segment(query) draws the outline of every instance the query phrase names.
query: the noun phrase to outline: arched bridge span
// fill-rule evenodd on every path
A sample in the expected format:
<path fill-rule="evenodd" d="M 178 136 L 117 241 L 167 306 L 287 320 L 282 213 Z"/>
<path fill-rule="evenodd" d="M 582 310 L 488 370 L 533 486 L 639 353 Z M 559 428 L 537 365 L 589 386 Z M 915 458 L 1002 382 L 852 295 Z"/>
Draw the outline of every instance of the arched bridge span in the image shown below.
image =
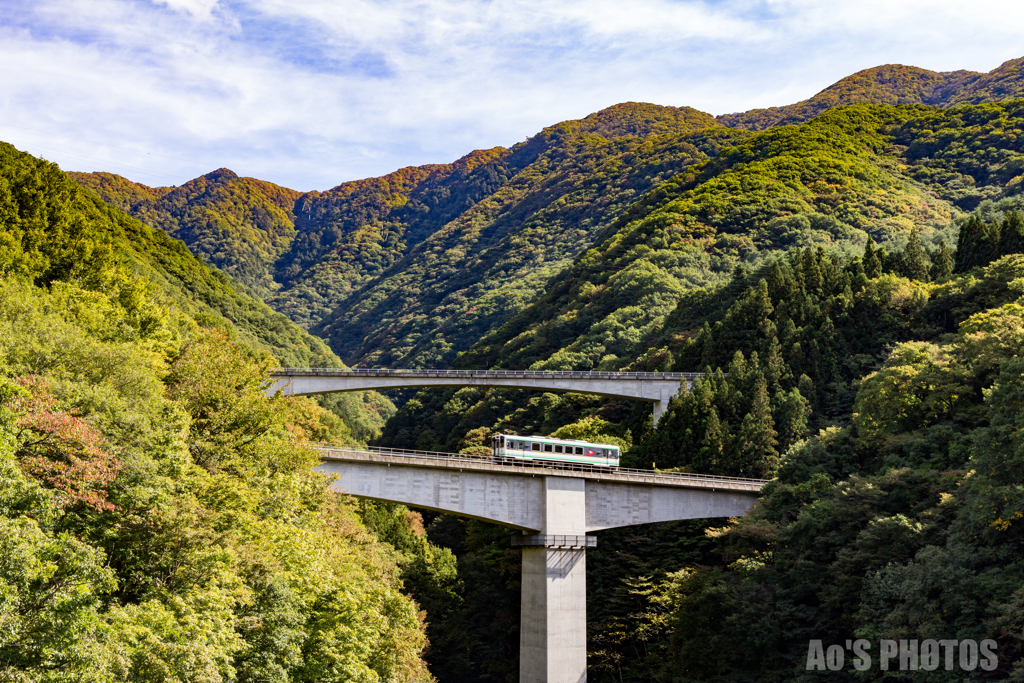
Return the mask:
<path fill-rule="evenodd" d="M 457 370 L 300 368 L 279 368 L 272 373 L 275 380 L 268 390 L 270 396 L 279 391 L 289 395 L 302 395 L 351 391 L 443 386 L 484 386 L 585 393 L 653 402 L 655 426 L 668 405 L 669 400 L 679 392 L 681 385 L 701 377 L 702 373 L 606 372 L 569 371 Z"/>

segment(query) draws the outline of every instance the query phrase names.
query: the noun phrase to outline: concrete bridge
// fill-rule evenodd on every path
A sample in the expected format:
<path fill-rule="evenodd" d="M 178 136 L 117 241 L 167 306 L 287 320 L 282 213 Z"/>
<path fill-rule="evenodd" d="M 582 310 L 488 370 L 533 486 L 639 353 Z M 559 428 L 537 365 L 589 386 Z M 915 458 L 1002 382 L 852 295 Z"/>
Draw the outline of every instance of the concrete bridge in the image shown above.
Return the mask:
<path fill-rule="evenodd" d="M 339 476 L 331 488 L 354 496 L 398 503 L 495 522 L 520 532 L 512 537 L 513 546 L 522 547 L 522 598 L 520 636 L 520 683 L 586 683 L 586 547 L 596 547 L 596 538 L 586 532 L 631 525 L 698 518 L 734 517 L 746 513 L 757 499 L 763 480 L 659 472 L 643 470 L 588 468 L 579 465 L 565 470 L 527 464 L 499 464 L 486 457 L 348 446 L 322 446 L 320 471 Z"/>
<path fill-rule="evenodd" d="M 654 422 L 656 426 L 673 395 L 677 394 L 683 382 L 689 383 L 703 375 L 699 373 L 604 372 L 570 371 L 452 370 L 414 370 L 311 368 L 280 368 L 271 373 L 276 380 L 267 391 L 270 396 L 279 391 L 289 395 L 300 395 L 352 391 L 418 387 L 449 386 L 487 386 L 563 392 L 586 393 L 652 402 L 654 406 Z"/>

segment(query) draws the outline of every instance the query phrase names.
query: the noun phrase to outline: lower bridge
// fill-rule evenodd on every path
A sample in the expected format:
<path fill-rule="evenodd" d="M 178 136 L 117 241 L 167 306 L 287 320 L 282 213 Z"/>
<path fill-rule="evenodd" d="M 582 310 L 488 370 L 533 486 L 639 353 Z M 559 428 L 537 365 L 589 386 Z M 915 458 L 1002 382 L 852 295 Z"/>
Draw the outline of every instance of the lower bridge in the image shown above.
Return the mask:
<path fill-rule="evenodd" d="M 655 425 L 683 384 L 689 384 L 703 374 L 697 373 L 502 370 L 356 369 L 334 368 L 279 368 L 271 373 L 275 380 L 268 390 L 269 396 L 279 391 L 287 395 L 301 395 L 350 391 L 443 386 L 485 386 L 594 394 L 650 402 L 654 404 L 654 421 Z"/>
<path fill-rule="evenodd" d="M 331 488 L 356 497 L 393 502 L 499 523 L 513 529 L 512 544 L 522 548 L 522 600 L 520 634 L 520 683 L 581 683 L 586 681 L 586 548 L 596 546 L 596 539 L 587 532 L 639 524 L 701 518 L 732 517 L 745 514 L 756 501 L 764 480 L 624 469 L 535 466 L 528 463 L 502 464 L 485 457 L 364 447 L 359 446 L 318 446 L 321 456 L 320 472 L 338 476 Z"/>

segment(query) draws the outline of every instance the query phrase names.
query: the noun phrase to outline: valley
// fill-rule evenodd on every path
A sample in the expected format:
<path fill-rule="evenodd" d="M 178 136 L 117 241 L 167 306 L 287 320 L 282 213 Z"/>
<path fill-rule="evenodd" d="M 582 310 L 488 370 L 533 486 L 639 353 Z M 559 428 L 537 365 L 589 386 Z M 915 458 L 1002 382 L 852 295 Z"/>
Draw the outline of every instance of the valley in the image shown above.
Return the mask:
<path fill-rule="evenodd" d="M 854 74 L 801 103 L 716 117 L 693 109 L 631 102 L 545 128 L 518 145 L 473 151 L 461 158 L 305 193 L 219 169 L 177 187 L 148 187 L 111 173 L 69 173 L 7 145 L 0 147 L 0 317 L 2 325 L 0 544 L 23 559 L 21 574 L 3 574 L 17 638 L 0 642 L 0 662 L 40 681 L 54 667 L 95 669 L 98 680 L 149 680 L 136 672 L 201 668 L 208 680 L 510 682 L 518 673 L 519 557 L 503 527 L 441 513 L 335 497 L 310 470 L 316 441 L 477 454 L 497 432 L 615 444 L 625 467 L 770 479 L 756 508 L 741 518 L 671 522 L 603 531 L 588 558 L 588 667 L 593 681 L 803 681 L 808 638 L 971 637 L 999 642 L 1001 680 L 1009 680 L 1024 649 L 1022 625 L 1021 377 L 1024 367 L 1024 58 L 984 74 L 888 65 Z M 269 370 L 277 366 L 490 370 L 579 370 L 707 373 L 672 401 L 656 426 L 649 403 L 589 394 L 465 387 L 266 398 Z"/>

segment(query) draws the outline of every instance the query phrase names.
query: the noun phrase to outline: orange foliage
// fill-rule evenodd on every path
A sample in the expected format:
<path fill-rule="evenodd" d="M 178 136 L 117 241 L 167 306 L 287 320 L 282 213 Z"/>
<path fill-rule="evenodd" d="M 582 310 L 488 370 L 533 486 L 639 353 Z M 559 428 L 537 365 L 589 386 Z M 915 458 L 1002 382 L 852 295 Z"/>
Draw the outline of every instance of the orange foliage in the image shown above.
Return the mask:
<path fill-rule="evenodd" d="M 48 385 L 42 378 L 31 376 L 18 379 L 18 383 L 30 393 L 12 399 L 12 408 L 17 415 L 18 443 L 16 454 L 25 472 L 58 492 L 56 503 L 60 508 L 83 504 L 98 511 L 112 510 L 116 508 L 107 498 L 106 488 L 116 477 L 120 468 L 120 460 L 104 449 L 104 438 L 98 430 L 83 419 L 58 408 Z"/>

